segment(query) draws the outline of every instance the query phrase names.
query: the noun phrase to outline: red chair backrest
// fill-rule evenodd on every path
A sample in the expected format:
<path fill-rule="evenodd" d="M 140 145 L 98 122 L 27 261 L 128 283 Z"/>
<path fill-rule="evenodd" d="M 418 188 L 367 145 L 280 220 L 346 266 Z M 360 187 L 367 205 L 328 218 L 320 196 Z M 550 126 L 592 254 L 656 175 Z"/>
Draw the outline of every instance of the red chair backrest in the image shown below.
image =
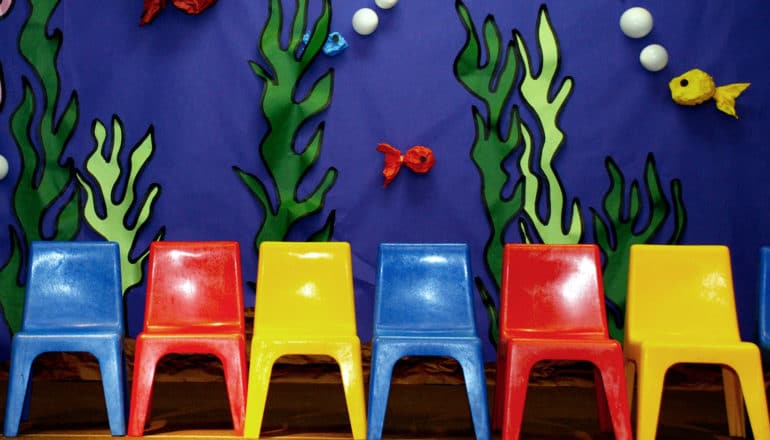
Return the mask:
<path fill-rule="evenodd" d="M 557 337 L 561 335 L 570 337 L 603 338 L 608 337 L 604 300 L 599 249 L 596 245 L 553 245 L 531 244 L 507 244 L 504 250 L 500 314 L 500 330 L 502 338 L 521 337 Z"/>
<path fill-rule="evenodd" d="M 158 331 L 192 327 L 207 331 L 231 331 L 235 328 L 243 330 L 244 326 L 242 279 L 239 246 L 237 242 L 153 242 L 150 247 L 145 314 L 145 330 Z"/>

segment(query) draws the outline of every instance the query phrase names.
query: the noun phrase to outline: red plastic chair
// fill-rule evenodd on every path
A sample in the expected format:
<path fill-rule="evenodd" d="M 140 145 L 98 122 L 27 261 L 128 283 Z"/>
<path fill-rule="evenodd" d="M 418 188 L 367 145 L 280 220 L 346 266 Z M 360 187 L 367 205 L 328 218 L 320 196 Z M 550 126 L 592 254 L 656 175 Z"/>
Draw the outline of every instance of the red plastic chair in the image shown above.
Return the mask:
<path fill-rule="evenodd" d="M 239 246 L 237 242 L 153 242 L 150 248 L 144 330 L 137 336 L 128 435 L 142 437 L 149 410 L 156 364 L 164 355 L 172 353 L 208 353 L 216 355 L 222 361 L 234 428 L 237 435 L 242 435 L 245 412 L 246 379 L 245 332 L 241 270 Z"/>
<path fill-rule="evenodd" d="M 504 251 L 500 314 L 500 335 L 494 417 L 496 426 L 502 425 L 502 439 L 518 439 L 522 420 L 531 368 L 540 360 L 575 360 L 588 361 L 594 364 L 600 427 L 604 431 L 614 430 L 616 439 L 628 439 L 632 437 L 624 371 L 624 360 L 620 344 L 608 336 L 598 247 L 594 245 L 551 245 L 507 244 Z"/>

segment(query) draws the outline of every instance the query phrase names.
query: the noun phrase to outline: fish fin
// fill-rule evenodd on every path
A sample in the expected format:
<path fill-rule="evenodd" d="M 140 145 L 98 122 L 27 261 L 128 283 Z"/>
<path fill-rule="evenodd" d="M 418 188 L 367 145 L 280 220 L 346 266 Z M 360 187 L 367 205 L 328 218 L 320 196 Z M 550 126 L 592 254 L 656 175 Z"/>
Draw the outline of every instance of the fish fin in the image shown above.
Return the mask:
<path fill-rule="evenodd" d="M 735 109 L 735 101 L 742 92 L 750 86 L 750 83 L 735 83 L 728 85 L 717 87 L 713 97 L 716 102 L 717 108 L 723 112 L 732 116 L 738 119 Z"/>
<path fill-rule="evenodd" d="M 384 158 L 385 162 L 382 173 L 385 178 L 385 182 L 383 187 L 387 187 L 395 178 L 399 171 L 403 161 L 403 157 L 399 150 L 386 143 L 379 143 L 376 150 L 385 154 Z"/>

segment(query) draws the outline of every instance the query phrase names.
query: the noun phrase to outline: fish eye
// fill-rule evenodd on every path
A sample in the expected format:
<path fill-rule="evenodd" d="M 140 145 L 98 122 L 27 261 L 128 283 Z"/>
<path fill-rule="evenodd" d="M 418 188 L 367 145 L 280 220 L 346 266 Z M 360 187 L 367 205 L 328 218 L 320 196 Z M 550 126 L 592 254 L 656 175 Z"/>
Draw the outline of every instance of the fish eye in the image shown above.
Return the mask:
<path fill-rule="evenodd" d="M 427 158 L 424 156 L 420 156 L 419 159 L 421 163 L 423 163 L 427 161 Z"/>
<path fill-rule="evenodd" d="M 689 83 L 687 79 L 682 79 L 680 82 L 680 86 L 684 87 L 688 86 Z"/>

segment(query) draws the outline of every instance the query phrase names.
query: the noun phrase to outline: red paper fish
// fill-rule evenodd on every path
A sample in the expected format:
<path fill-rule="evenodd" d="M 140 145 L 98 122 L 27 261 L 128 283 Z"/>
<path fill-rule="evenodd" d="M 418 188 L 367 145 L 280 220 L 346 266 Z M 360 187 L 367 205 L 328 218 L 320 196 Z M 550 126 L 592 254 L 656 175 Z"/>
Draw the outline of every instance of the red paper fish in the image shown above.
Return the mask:
<path fill-rule="evenodd" d="M 383 187 L 387 187 L 394 179 L 400 170 L 402 164 L 406 166 L 416 173 L 426 173 L 432 168 L 435 163 L 435 159 L 430 148 L 420 145 L 410 148 L 403 156 L 399 150 L 388 144 L 384 143 L 380 143 L 377 147 L 377 151 L 384 153 L 385 164 L 382 172 L 385 180 Z"/>
<path fill-rule="evenodd" d="M 171 0 L 174 6 L 189 14 L 198 14 L 213 5 L 217 0 Z M 155 17 L 166 5 L 166 0 L 144 0 L 144 10 L 140 22 L 140 26 L 151 22 Z"/>

